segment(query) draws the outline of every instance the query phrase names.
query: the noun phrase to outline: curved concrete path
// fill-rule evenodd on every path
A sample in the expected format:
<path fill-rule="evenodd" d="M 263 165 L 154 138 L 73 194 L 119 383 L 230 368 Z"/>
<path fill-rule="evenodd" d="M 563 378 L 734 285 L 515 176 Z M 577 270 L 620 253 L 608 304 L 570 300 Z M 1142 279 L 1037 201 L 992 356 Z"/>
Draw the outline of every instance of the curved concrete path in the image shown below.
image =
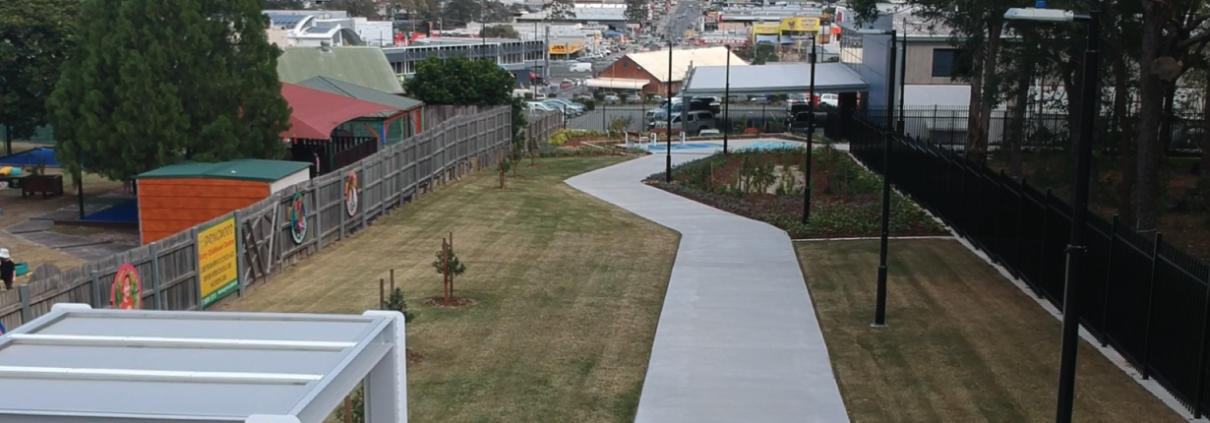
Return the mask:
<path fill-rule="evenodd" d="M 661 154 L 637 159 L 568 179 L 568 185 L 683 234 L 661 313 L 636 418 L 637 423 L 757 422 L 762 423 L 795 422 L 845 423 L 849 420 L 832 371 L 828 354 L 799 265 L 787 233 L 770 225 L 730 214 L 640 183 L 642 178 L 664 169 L 665 157 Z M 691 160 L 704 154 L 673 154 L 674 163 Z"/>

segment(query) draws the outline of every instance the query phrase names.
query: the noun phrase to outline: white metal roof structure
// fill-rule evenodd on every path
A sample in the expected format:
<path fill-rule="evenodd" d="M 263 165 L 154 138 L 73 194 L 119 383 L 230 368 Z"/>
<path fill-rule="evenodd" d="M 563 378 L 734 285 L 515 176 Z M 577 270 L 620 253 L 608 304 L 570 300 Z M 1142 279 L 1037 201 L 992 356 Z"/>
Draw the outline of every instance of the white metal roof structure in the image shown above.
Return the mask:
<path fill-rule="evenodd" d="M 594 78 L 585 81 L 585 85 L 590 87 L 618 89 L 637 90 L 641 89 L 650 82 L 648 80 L 623 78 Z"/>
<path fill-rule="evenodd" d="M 808 92 L 810 86 L 811 68 L 810 63 L 795 63 L 793 64 L 773 64 L 754 66 L 731 67 L 729 95 L 791 94 Z M 840 63 L 816 63 L 816 93 L 863 92 L 868 90 L 868 83 L 847 65 Z M 705 96 L 723 96 L 726 91 L 726 66 L 710 66 L 708 67 L 695 67 L 690 75 L 683 91 L 686 95 Z"/>
<path fill-rule="evenodd" d="M 704 48 L 681 49 L 673 49 L 672 60 L 672 82 L 684 80 L 691 66 L 695 68 L 717 66 L 725 66 L 728 54 L 730 54 L 732 68 L 741 67 L 747 67 L 748 63 L 733 53 L 729 53 L 725 46 Z M 667 50 L 660 50 L 647 52 L 631 53 L 625 56 L 662 83 L 669 83 L 669 54 Z"/>
<path fill-rule="evenodd" d="M 367 423 L 403 423 L 407 422 L 405 330 L 403 315 L 392 311 L 368 311 L 361 315 L 332 315 L 116 310 L 93 310 L 88 305 L 59 303 L 49 313 L 0 337 L 0 421 L 28 423 L 179 423 L 232 422 L 259 423 L 321 423 L 364 378 Z"/>

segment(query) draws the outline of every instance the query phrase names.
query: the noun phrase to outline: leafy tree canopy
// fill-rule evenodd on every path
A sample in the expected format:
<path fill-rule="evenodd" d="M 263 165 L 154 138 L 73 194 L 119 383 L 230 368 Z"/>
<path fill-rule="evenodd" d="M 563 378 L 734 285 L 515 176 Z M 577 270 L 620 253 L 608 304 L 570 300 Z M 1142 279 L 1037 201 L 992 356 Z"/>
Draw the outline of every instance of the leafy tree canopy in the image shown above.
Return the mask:
<path fill-rule="evenodd" d="M 76 27 L 76 14 L 80 7 L 80 0 L 1 0 L 0 5 L 0 125 L 6 126 L 14 138 L 25 138 L 32 135 L 37 127 L 46 125 L 50 119 L 45 105 L 46 101 L 58 80 L 61 66 L 74 46 Z"/>
<path fill-rule="evenodd" d="M 487 27 L 482 31 L 480 35 L 487 38 L 497 38 L 520 39 L 521 37 L 519 33 L 511 26 L 507 25 L 499 25 Z"/>
<path fill-rule="evenodd" d="M 492 61 L 457 58 L 442 60 L 433 56 L 417 64 L 415 76 L 407 81 L 407 90 L 409 95 L 430 104 L 489 105 L 502 105 L 511 104 L 511 93 L 516 84 L 514 76 L 509 72 L 500 68 Z"/>
<path fill-rule="evenodd" d="M 574 7 L 574 2 L 571 0 L 551 0 L 543 4 L 542 10 L 547 13 L 546 18 L 550 20 L 566 20 L 575 19 L 576 15 Z"/>
<path fill-rule="evenodd" d="M 306 9 L 306 5 L 304 1 L 300 0 L 263 0 L 263 8 L 266 10 L 301 10 Z"/>
<path fill-rule="evenodd" d="M 627 21 L 635 23 L 644 24 L 648 19 L 649 13 L 648 2 L 644 0 L 625 0 L 625 4 L 626 8 L 624 14 Z"/>
<path fill-rule="evenodd" d="M 290 108 L 281 96 L 276 64 L 280 51 L 266 40 L 261 0 L 228 0 L 220 2 L 196 0 L 129 0 L 115 3 L 103 0 L 84 0 L 80 12 L 79 42 L 64 68 L 48 104 L 58 140 L 57 157 L 73 174 L 79 170 L 78 163 L 114 179 L 125 179 L 142 172 L 185 160 L 216 161 L 250 157 L 275 158 L 284 152 L 278 135 L 289 126 Z"/>
<path fill-rule="evenodd" d="M 330 5 L 326 8 L 330 10 L 345 10 L 351 16 L 359 17 L 376 18 L 380 16 L 378 9 L 378 4 L 373 0 L 332 0 Z"/>

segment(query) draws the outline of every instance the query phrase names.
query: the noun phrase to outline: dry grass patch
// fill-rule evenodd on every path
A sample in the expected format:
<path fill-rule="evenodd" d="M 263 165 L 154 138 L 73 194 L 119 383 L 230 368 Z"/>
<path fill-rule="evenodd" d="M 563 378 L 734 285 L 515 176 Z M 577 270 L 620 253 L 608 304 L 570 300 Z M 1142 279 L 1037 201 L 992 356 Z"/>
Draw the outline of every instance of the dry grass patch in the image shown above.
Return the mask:
<path fill-rule="evenodd" d="M 876 270 L 879 248 L 878 241 L 809 242 L 796 245 L 847 409 L 853 422 L 1039 422 L 1053 420 L 1058 368 L 1060 324 L 1020 290 L 954 240 L 896 240 L 890 246 L 887 328 L 873 329 Z M 1081 422 L 1179 422 L 1183 419 L 1085 343 L 1080 350 L 1074 417 Z"/>
<path fill-rule="evenodd" d="M 220 305 L 234 310 L 353 313 L 377 307 L 379 281 L 393 268 L 417 319 L 408 327 L 408 346 L 425 355 L 425 361 L 408 369 L 410 418 L 422 422 L 629 422 L 633 418 L 678 240 L 676 233 L 576 191 L 561 182 L 567 177 L 624 160 L 620 158 L 541 159 L 538 170 L 522 165 L 523 178 L 509 178 L 507 190 L 498 190 L 495 172 L 485 171 L 426 196 L 345 241 L 288 270 L 246 296 Z M 430 264 L 442 240 L 452 230 L 457 254 L 469 268 L 455 283 L 456 295 L 473 298 L 479 303 L 466 309 L 445 309 L 422 306 L 423 299 L 441 294 L 441 277 Z"/>

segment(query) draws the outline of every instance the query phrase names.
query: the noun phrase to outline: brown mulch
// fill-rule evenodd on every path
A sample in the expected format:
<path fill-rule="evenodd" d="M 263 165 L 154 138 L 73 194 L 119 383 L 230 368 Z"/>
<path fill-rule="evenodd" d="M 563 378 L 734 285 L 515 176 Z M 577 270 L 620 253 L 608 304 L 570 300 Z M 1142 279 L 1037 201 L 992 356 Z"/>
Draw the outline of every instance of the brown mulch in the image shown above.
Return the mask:
<path fill-rule="evenodd" d="M 411 349 L 406 349 L 407 361 L 408 364 L 417 364 L 425 360 L 425 356 Z"/>
<path fill-rule="evenodd" d="M 424 304 L 431 307 L 450 308 L 463 308 L 472 306 L 478 303 L 477 301 L 471 298 L 463 297 L 451 297 L 449 305 L 445 305 L 444 298 L 442 297 L 433 297 L 424 300 Z"/>

